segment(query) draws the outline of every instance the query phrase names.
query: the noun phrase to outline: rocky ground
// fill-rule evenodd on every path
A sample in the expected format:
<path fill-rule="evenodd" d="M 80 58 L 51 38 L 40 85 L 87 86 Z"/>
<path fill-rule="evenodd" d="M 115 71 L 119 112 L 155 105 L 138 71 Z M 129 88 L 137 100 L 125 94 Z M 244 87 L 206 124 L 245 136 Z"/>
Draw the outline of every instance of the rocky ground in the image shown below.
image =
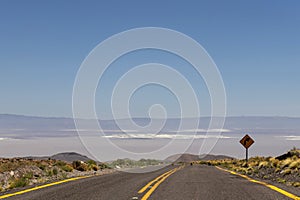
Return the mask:
<path fill-rule="evenodd" d="M 300 150 L 295 148 L 287 153 L 277 157 L 254 157 L 249 159 L 248 163 L 244 160 L 232 159 L 200 161 L 195 162 L 198 164 L 203 164 L 215 166 L 219 166 L 243 174 L 245 174 L 254 178 L 264 179 L 278 183 L 284 184 L 288 186 L 292 186 L 300 188 Z"/>
<path fill-rule="evenodd" d="M 81 161 L 77 161 L 69 162 L 58 160 L 52 159 L 42 160 L 26 158 L 14 158 L 10 159 L 2 158 L 0 160 L 0 193 L 14 188 L 22 187 L 49 182 L 53 182 L 59 180 L 75 177 L 89 175 L 100 175 L 114 172 L 115 170 L 109 168 L 106 164 L 102 163 L 96 163 L 95 161 L 91 160 L 85 162 Z"/>

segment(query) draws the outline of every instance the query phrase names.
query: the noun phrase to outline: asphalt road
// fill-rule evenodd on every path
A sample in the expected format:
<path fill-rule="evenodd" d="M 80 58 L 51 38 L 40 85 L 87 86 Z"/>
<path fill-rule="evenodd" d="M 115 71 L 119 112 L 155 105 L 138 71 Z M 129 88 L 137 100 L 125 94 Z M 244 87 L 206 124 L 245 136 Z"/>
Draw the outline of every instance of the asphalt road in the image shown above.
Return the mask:
<path fill-rule="evenodd" d="M 136 174 L 120 172 L 112 174 L 83 179 L 45 188 L 19 195 L 7 198 L 13 200 L 103 200 L 109 199 L 116 200 L 120 200 L 141 199 L 148 195 L 148 199 L 165 200 L 215 200 L 243 200 L 247 199 L 264 200 L 284 200 L 289 198 L 277 192 L 259 184 L 251 182 L 241 177 L 220 170 L 213 167 L 196 165 L 192 166 L 187 165 L 179 170 L 178 166 L 170 166 L 155 172 L 140 174 Z M 145 191 L 138 193 L 145 186 L 162 174 L 164 175 L 152 183 L 150 187 L 146 187 Z"/>

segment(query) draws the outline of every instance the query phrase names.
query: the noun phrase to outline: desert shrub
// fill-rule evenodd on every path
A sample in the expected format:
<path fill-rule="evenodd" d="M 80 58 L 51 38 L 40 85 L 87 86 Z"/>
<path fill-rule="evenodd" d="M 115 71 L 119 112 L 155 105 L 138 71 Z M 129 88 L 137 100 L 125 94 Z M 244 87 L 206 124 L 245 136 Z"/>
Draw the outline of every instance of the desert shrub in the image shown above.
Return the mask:
<path fill-rule="evenodd" d="M 58 172 L 57 168 L 55 168 L 51 171 L 53 171 L 53 175 L 57 175 L 58 173 Z"/>
<path fill-rule="evenodd" d="M 269 161 L 271 165 L 273 168 L 277 168 L 279 165 L 280 161 L 278 159 L 274 158 L 270 158 Z"/>
<path fill-rule="evenodd" d="M 17 169 L 18 168 L 18 164 L 16 163 L 10 162 L 6 162 L 8 163 L 1 163 L 0 168 L 0 173 L 2 173 L 8 171 L 13 171 Z"/>
<path fill-rule="evenodd" d="M 28 185 L 28 180 L 26 178 L 22 177 L 23 178 L 15 179 L 10 183 L 10 184 L 9 188 L 11 189 L 19 187 L 26 187 L 24 186 Z"/>
<path fill-rule="evenodd" d="M 286 183 L 286 180 L 281 178 L 277 178 L 277 182 L 280 183 Z"/>
<path fill-rule="evenodd" d="M 282 169 L 289 166 L 292 161 L 292 159 L 290 158 L 286 158 L 288 159 L 283 160 L 280 165 Z"/>
<path fill-rule="evenodd" d="M 89 164 L 87 165 L 88 169 L 89 170 L 98 171 L 99 169 L 99 167 L 97 165 L 93 164 Z"/>
<path fill-rule="evenodd" d="M 79 171 L 88 171 L 88 165 L 86 163 L 79 161 L 74 161 L 72 164 L 73 168 Z"/>
<path fill-rule="evenodd" d="M 265 175 L 264 174 L 263 179 L 269 179 L 270 175 Z"/>
<path fill-rule="evenodd" d="M 72 172 L 73 171 L 73 167 L 69 165 L 64 165 L 66 166 L 61 166 L 61 169 L 66 172 Z"/>
<path fill-rule="evenodd" d="M 53 176 L 53 171 L 52 170 L 48 170 L 47 172 L 47 176 Z"/>
<path fill-rule="evenodd" d="M 61 174 L 63 179 L 66 179 L 67 178 L 67 174 L 65 173 L 63 173 Z"/>
<path fill-rule="evenodd" d="M 278 166 L 275 170 L 275 173 L 277 173 L 281 171 L 281 170 Z"/>
<path fill-rule="evenodd" d="M 295 187 L 300 187 L 300 182 L 294 182 L 292 185 Z"/>
<path fill-rule="evenodd" d="M 81 161 L 73 161 L 72 165 L 74 169 L 76 169 L 81 165 Z"/>
<path fill-rule="evenodd" d="M 247 162 L 243 162 L 242 165 L 242 167 L 248 167 L 248 163 Z"/>
<path fill-rule="evenodd" d="M 86 162 L 88 163 L 86 164 L 93 165 L 97 165 L 96 161 L 92 160 L 90 160 Z"/>
<path fill-rule="evenodd" d="M 229 167 L 229 163 L 227 162 L 222 162 L 220 165 L 224 167 Z"/>
<path fill-rule="evenodd" d="M 42 170 L 44 171 L 46 169 L 46 165 L 40 164 L 38 164 L 38 167 Z"/>
<path fill-rule="evenodd" d="M 88 161 L 87 162 L 88 166 L 88 170 L 98 171 L 100 167 L 99 168 L 97 164 L 94 160 L 90 160 Z"/>
<path fill-rule="evenodd" d="M 269 163 L 267 161 L 263 161 L 259 163 L 258 167 L 259 169 L 268 167 Z"/>
<path fill-rule="evenodd" d="M 32 179 L 33 177 L 33 172 L 30 172 L 26 173 L 24 176 L 23 174 L 23 178 L 28 179 Z"/>
<path fill-rule="evenodd" d="M 293 156 L 290 158 L 294 161 L 299 159 L 298 155 L 293 155 Z"/>
<path fill-rule="evenodd" d="M 102 163 L 98 164 L 98 165 L 101 170 L 104 169 L 109 169 L 112 168 L 107 165 L 108 164 L 103 163 Z"/>
<path fill-rule="evenodd" d="M 83 163 L 83 164 L 78 167 L 77 170 L 80 171 L 88 171 L 88 166 L 87 165 Z"/>
<path fill-rule="evenodd" d="M 298 169 L 300 165 L 300 159 L 298 160 L 296 160 L 290 163 L 289 166 L 290 169 Z"/>
<path fill-rule="evenodd" d="M 286 175 L 291 174 L 292 170 L 290 169 L 284 169 L 286 170 L 282 171 L 282 174 Z"/>
<path fill-rule="evenodd" d="M 61 166 L 66 166 L 67 164 L 67 163 L 62 161 L 57 161 L 54 165 L 54 166 L 63 167 Z"/>
<path fill-rule="evenodd" d="M 259 165 L 259 161 L 250 161 L 248 165 L 251 167 L 254 167 Z"/>

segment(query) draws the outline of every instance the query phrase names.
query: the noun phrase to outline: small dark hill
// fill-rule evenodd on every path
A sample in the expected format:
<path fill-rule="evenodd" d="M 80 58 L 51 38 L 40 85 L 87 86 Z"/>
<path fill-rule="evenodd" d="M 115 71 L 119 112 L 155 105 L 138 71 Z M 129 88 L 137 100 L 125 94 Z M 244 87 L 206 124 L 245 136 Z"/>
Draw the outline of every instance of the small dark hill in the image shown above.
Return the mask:
<path fill-rule="evenodd" d="M 286 153 L 282 155 L 276 157 L 276 159 L 280 160 L 284 160 L 288 158 L 290 158 L 294 156 L 300 157 L 300 149 L 297 149 L 295 148 Z"/>
<path fill-rule="evenodd" d="M 54 155 L 50 157 L 50 159 L 63 160 L 61 161 L 71 162 L 79 160 L 80 161 L 86 162 L 90 160 L 93 160 L 88 157 L 84 155 L 79 154 L 75 152 L 65 152 L 63 153 L 59 153 Z"/>

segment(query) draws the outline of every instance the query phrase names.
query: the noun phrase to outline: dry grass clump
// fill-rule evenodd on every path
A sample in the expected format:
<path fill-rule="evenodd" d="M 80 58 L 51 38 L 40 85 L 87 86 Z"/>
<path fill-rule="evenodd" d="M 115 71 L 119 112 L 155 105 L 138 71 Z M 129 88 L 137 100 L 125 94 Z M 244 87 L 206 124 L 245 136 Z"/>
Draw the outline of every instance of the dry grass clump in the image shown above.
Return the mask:
<path fill-rule="evenodd" d="M 295 160 L 290 163 L 289 166 L 290 169 L 299 169 L 300 167 L 300 159 L 296 160 Z"/>
<path fill-rule="evenodd" d="M 279 167 L 280 161 L 277 159 L 273 157 L 269 159 L 269 161 L 271 165 L 272 168 L 276 168 Z"/>
<path fill-rule="evenodd" d="M 270 166 L 270 163 L 267 161 L 262 161 L 260 162 L 259 163 L 258 168 L 261 169 L 262 168 L 266 168 Z"/>
<path fill-rule="evenodd" d="M 282 169 L 289 166 L 292 162 L 293 160 L 290 158 L 288 158 L 280 162 L 280 165 L 281 169 Z"/>

